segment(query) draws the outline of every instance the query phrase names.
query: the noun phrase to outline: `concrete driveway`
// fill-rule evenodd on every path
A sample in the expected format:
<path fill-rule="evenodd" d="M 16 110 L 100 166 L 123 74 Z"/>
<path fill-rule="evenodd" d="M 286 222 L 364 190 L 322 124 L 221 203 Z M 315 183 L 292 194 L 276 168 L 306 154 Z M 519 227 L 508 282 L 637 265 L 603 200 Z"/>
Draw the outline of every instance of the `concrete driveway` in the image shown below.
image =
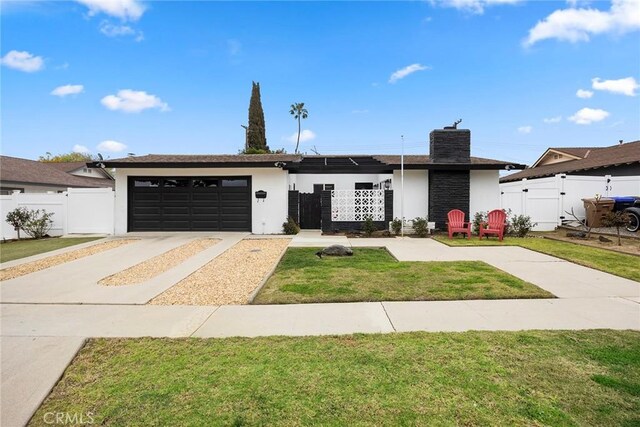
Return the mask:
<path fill-rule="evenodd" d="M 3 282 L 0 288 L 0 296 L 3 303 L 49 303 L 72 304 L 144 304 L 198 269 L 248 235 L 248 233 L 172 233 L 152 234 L 132 233 L 126 237 L 140 239 L 133 243 Z M 99 280 L 140 263 L 186 243 L 194 239 L 203 237 L 219 238 L 220 242 L 188 259 L 181 264 L 144 283 L 134 285 L 116 286 L 103 286 L 98 284 Z M 27 263 L 31 258 L 19 260 Z M 76 250 L 75 246 L 67 250 Z"/>

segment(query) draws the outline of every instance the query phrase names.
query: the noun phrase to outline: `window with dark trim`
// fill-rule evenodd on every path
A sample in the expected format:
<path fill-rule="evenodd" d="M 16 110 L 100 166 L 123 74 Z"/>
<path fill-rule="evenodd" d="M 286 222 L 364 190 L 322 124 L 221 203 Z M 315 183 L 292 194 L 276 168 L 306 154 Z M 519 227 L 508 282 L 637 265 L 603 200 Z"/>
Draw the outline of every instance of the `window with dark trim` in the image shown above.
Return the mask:
<path fill-rule="evenodd" d="M 222 187 L 247 187 L 248 183 L 247 179 L 224 179 L 220 182 L 222 182 Z"/>
<path fill-rule="evenodd" d="M 218 179 L 201 178 L 199 179 L 194 179 L 193 182 L 193 187 L 196 188 L 209 188 L 218 187 L 219 183 Z"/>
<path fill-rule="evenodd" d="M 160 180 L 158 179 L 136 179 L 134 182 L 134 186 L 137 187 L 149 187 L 147 188 L 159 187 Z"/>
<path fill-rule="evenodd" d="M 373 183 L 371 182 L 362 182 L 358 183 L 355 183 L 355 189 L 358 190 L 372 190 L 373 188 Z"/>
<path fill-rule="evenodd" d="M 166 178 L 162 181 L 164 182 L 163 186 L 166 188 L 182 188 L 189 187 L 190 181 L 190 179 L 186 178 L 187 179 L 179 178 Z"/>

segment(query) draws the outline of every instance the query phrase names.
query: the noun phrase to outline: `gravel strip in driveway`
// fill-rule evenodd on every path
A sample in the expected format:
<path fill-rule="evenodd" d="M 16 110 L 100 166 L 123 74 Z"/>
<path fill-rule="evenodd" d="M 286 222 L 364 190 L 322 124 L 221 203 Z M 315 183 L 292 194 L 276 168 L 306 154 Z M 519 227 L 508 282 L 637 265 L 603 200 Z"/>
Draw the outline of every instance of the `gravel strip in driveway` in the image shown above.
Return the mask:
<path fill-rule="evenodd" d="M 84 248 L 74 250 L 60 254 L 40 259 L 36 261 L 26 263 L 0 270 L 0 281 L 4 281 L 52 267 L 115 248 L 137 241 L 139 239 L 118 239 L 100 243 Z"/>
<path fill-rule="evenodd" d="M 247 239 L 243 240 L 177 284 L 150 301 L 153 305 L 217 305 L 246 304 L 250 295 L 272 269 L 288 246 L 290 239 L 282 239 Z"/>
<path fill-rule="evenodd" d="M 115 286 L 139 284 L 151 279 L 171 269 L 200 252 L 220 242 L 220 239 L 206 238 L 201 238 L 189 242 L 155 257 L 112 275 L 101 279 L 98 284 L 108 286 Z"/>

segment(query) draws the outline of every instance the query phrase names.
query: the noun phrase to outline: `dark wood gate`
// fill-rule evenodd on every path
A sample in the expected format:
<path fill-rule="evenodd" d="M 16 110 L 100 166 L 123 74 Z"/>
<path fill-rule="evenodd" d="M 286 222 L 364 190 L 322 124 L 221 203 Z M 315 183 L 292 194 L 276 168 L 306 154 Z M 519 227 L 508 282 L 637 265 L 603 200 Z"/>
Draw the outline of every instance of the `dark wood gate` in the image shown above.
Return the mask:
<path fill-rule="evenodd" d="M 317 192 L 315 193 L 300 193 L 300 229 L 321 229 L 321 193 Z"/>

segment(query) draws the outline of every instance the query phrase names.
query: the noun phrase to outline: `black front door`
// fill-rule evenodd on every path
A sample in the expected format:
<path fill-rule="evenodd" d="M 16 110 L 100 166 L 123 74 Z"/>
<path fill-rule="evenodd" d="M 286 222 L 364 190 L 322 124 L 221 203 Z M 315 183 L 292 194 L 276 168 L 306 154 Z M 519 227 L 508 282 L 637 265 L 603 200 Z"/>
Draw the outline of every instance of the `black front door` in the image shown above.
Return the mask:
<path fill-rule="evenodd" d="M 315 193 L 300 193 L 300 228 L 305 229 L 321 229 L 321 195 L 320 191 Z"/>

